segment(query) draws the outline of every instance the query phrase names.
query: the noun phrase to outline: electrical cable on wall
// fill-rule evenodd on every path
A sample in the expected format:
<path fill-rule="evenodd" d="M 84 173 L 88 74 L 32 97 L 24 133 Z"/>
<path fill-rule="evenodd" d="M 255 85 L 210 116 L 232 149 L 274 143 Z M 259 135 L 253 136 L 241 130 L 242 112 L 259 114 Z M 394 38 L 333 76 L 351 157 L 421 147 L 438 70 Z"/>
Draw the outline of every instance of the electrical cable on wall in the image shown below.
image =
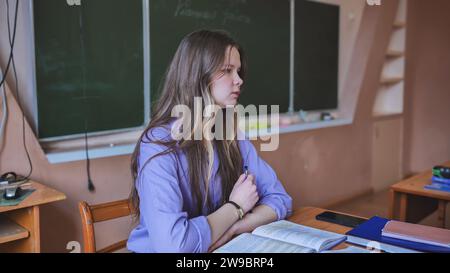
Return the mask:
<path fill-rule="evenodd" d="M 81 52 L 82 82 L 83 99 L 84 105 L 83 109 L 84 121 L 84 135 L 85 143 L 86 161 L 86 165 L 88 184 L 88 189 L 91 193 L 95 191 L 95 187 L 91 178 L 90 167 L 89 151 L 88 142 L 88 126 L 87 109 L 88 105 L 86 101 L 87 101 L 86 88 L 86 56 L 85 52 L 84 33 L 83 14 L 82 9 L 83 11 L 83 5 L 78 5 L 79 13 L 79 19 L 80 41 Z"/>
<path fill-rule="evenodd" d="M 10 47 L 10 52 L 7 65 L 5 70 L 4 74 L 0 83 L 0 87 L 3 86 L 3 85 L 6 80 L 7 75 L 9 71 L 10 66 L 13 56 L 13 50 L 15 41 L 16 29 L 18 13 L 18 8 L 19 0 L 16 0 L 15 18 L 14 25 L 14 29 L 12 43 Z M 8 15 L 9 13 L 9 9 L 7 9 Z M 9 21 L 8 19 L 8 23 L 9 25 Z"/>
<path fill-rule="evenodd" d="M 7 100 L 5 87 L 4 85 L 0 87 L 0 90 L 2 98 L 2 117 L 0 121 L 0 143 L 1 143 L 6 125 L 7 116 L 8 116 Z M 0 76 L 2 76 L 2 72 L 0 68 Z"/>
<path fill-rule="evenodd" d="M 10 16 L 9 11 L 9 0 L 6 0 L 7 20 L 8 39 L 10 46 L 10 53 L 8 62 L 6 70 L 3 76 L 0 84 L 0 88 L 2 88 L 2 97 L 3 105 L 2 109 L 3 114 L 2 119 L 0 125 L 0 137 L 3 136 L 6 125 L 6 121 L 8 110 L 7 111 L 6 92 L 4 84 L 11 64 L 12 64 L 17 102 L 20 110 L 22 114 L 22 137 L 24 149 L 25 150 L 29 165 L 29 172 L 24 178 L 20 178 L 20 180 L 28 180 L 32 173 L 33 167 L 31 159 L 26 145 L 25 128 L 25 118 L 20 96 L 18 80 L 17 73 L 14 56 L 14 47 L 16 35 L 17 27 L 18 12 L 19 0 L 16 0 L 15 13 L 13 31 L 11 34 Z"/>
<path fill-rule="evenodd" d="M 22 138 L 24 149 L 26 153 L 27 158 L 29 165 L 29 171 L 25 178 L 25 180 L 29 179 L 32 173 L 33 167 L 29 152 L 26 145 L 25 124 L 25 117 L 20 96 L 18 80 L 15 62 L 13 51 L 13 44 L 14 42 L 17 24 L 16 25 L 18 15 L 17 13 L 19 2 L 20 1 L 16 0 L 16 9 L 14 31 L 13 37 L 11 37 L 11 31 L 9 11 L 9 0 L 6 0 L 7 10 L 7 21 L 8 35 L 9 41 L 11 48 L 11 56 L 14 79 L 15 79 L 15 87 L 17 100 L 19 108 L 22 114 Z"/>

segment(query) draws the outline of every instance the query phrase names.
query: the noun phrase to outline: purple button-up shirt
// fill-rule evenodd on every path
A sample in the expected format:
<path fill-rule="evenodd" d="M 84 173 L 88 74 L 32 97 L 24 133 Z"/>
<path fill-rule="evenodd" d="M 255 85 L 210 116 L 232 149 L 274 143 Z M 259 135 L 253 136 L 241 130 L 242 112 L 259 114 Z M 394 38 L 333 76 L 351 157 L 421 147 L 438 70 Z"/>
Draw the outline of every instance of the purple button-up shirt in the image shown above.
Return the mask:
<path fill-rule="evenodd" d="M 211 243 L 211 230 L 206 216 L 212 213 L 221 206 L 221 181 L 218 171 L 218 156 L 216 151 L 212 172 L 212 176 L 209 185 L 210 196 L 214 209 L 210 211 L 206 205 L 203 208 L 203 215 L 198 215 L 195 211 L 195 204 L 189 180 L 188 162 L 183 152 L 173 153 L 155 157 L 147 165 L 142 164 L 152 156 L 165 150 L 165 146 L 152 143 L 145 143 L 141 142 L 140 147 L 139 165 L 140 175 L 136 184 L 140 200 L 140 222 L 130 233 L 127 245 L 128 249 L 135 252 L 207 252 Z M 276 212 L 278 220 L 283 219 L 291 214 L 292 200 L 283 187 L 272 168 L 263 160 L 259 157 L 253 144 L 247 140 L 240 140 L 239 144 L 244 164 L 248 166 L 249 173 L 254 174 L 259 198 L 257 205 L 265 204 Z M 169 126 L 152 129 L 150 135 L 151 140 L 171 140 Z"/>

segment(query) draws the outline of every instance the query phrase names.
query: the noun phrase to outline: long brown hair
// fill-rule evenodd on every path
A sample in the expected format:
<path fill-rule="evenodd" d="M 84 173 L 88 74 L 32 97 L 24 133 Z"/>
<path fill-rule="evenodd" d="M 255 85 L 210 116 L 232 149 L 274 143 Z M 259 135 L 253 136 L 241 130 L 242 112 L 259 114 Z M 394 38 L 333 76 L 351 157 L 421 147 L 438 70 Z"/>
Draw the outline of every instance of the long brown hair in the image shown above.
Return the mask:
<path fill-rule="evenodd" d="M 153 110 L 151 121 L 140 137 L 132 155 L 131 168 L 134 181 L 130 196 L 131 201 L 136 217 L 139 217 L 139 197 L 136 186 L 139 180 L 139 174 L 151 160 L 158 156 L 183 151 L 188 162 L 190 184 L 196 206 L 196 213 L 201 215 L 203 206 L 207 204 L 209 209 L 213 209 L 208 192 L 208 182 L 211 177 L 211 172 L 214 159 L 214 148 L 217 152 L 219 161 L 218 175 L 220 175 L 222 188 L 221 203 L 226 203 L 233 187 L 243 170 L 241 152 L 235 136 L 232 140 L 189 140 L 183 139 L 179 141 L 173 140 L 151 140 L 151 129 L 168 124 L 173 118 L 171 114 L 173 108 L 177 105 L 185 105 L 194 110 L 194 97 L 202 97 L 203 112 L 205 106 L 215 104 L 211 92 L 210 87 L 214 77 L 217 77 L 217 73 L 225 62 L 227 49 L 236 48 L 240 54 L 241 68 L 238 74 L 243 80 L 246 72 L 246 62 L 244 53 L 240 45 L 224 31 L 201 30 L 189 34 L 181 42 L 166 72 L 160 98 Z M 141 143 L 153 143 L 166 146 L 164 151 L 151 157 L 145 162 L 138 162 Z M 191 120 L 193 131 L 199 128 L 198 119 L 192 116 Z M 235 123 L 233 135 L 236 136 L 237 121 Z M 222 116 L 226 118 L 226 113 Z M 236 114 L 233 118 L 236 120 Z"/>

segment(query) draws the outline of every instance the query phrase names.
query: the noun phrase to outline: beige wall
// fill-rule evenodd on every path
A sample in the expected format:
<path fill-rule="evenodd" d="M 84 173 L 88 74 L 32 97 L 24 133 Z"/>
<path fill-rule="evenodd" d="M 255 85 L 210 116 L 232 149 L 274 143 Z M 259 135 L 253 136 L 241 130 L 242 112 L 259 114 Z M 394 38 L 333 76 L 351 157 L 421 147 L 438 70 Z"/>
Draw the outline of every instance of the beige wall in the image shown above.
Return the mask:
<path fill-rule="evenodd" d="M 32 64 L 33 56 L 31 40 L 31 29 L 30 4 L 31 0 L 26 1 L 20 1 L 18 12 L 17 28 L 16 33 L 16 39 L 14 47 L 15 60 L 19 84 L 20 95 L 26 107 L 24 107 L 27 117 L 30 117 L 34 106 L 30 103 L 32 100 L 32 93 L 34 81 L 32 69 Z M 4 71 L 9 57 L 10 50 L 6 20 L 7 16 L 6 11 L 6 1 L 0 1 L 0 66 L 3 72 Z M 9 1 L 11 24 L 11 33 L 13 26 L 13 21 L 15 9 L 15 1 Z M 7 81 L 11 84 L 13 83 L 13 73 L 8 73 Z"/>
<path fill-rule="evenodd" d="M 406 67 L 406 83 L 405 87 L 406 93 L 405 108 L 406 114 L 405 125 L 405 154 L 404 169 L 406 174 L 416 173 L 427 169 L 434 165 L 450 160 L 450 37 L 449 33 L 450 23 L 450 1 L 444 0 L 423 1 L 419 0 L 409 0 Z"/>
<path fill-rule="evenodd" d="M 355 47 L 348 48 L 348 69 L 343 86 L 344 92 L 357 101 L 357 106 L 354 124 L 340 127 L 314 130 L 306 132 L 285 134 L 280 137 L 280 148 L 275 152 L 260 154 L 271 164 L 278 174 L 280 179 L 294 199 L 294 206 L 308 205 L 323 206 L 371 190 L 371 163 L 372 123 L 371 112 L 393 19 L 395 14 L 395 1 L 383 1 L 383 6 L 377 7 L 365 8 L 358 34 L 356 36 Z M 33 179 L 40 181 L 65 193 L 69 197 L 65 201 L 43 206 L 41 212 L 42 252 L 55 251 L 64 252 L 67 242 L 82 240 L 77 204 L 81 200 L 96 203 L 127 197 L 130 188 L 129 155 L 92 160 L 92 176 L 97 190 L 95 194 L 88 192 L 85 172 L 85 162 L 80 161 L 62 164 L 49 164 L 28 126 L 26 130 L 27 142 L 33 161 Z M 21 141 L 21 115 L 11 95 L 8 96 L 10 114 L 7 126 L 7 132 L 0 151 L 0 172 L 11 170 L 24 174 L 29 170 Z M 30 57 L 25 45 L 24 55 L 18 54 L 22 65 L 21 85 L 29 91 L 31 78 L 28 66 Z M 117 238 L 116 234 L 125 233 L 129 229 L 130 223 L 118 224 L 120 231 L 111 231 L 103 227 L 99 230 L 102 234 L 100 244 L 111 238 Z M 7 50 L 3 37 L 0 43 L 0 65 L 4 64 Z M 423 130 L 414 131 L 414 136 L 420 140 Z M 26 36 L 30 32 L 26 30 L 17 37 Z M 4 33 L 4 25 L 0 23 L 0 33 Z M 414 156 L 418 156 L 424 151 L 415 151 Z M 448 120 L 444 118 L 439 119 L 441 123 Z M 449 54 L 447 49 L 440 54 Z M 447 83 L 443 78 L 441 86 Z M 4 18 L 2 13 L 0 19 L 3 23 Z M 449 130 L 445 134 L 449 140 Z M 410 1 L 416 4 L 421 1 Z M 420 119 L 414 115 L 414 120 Z M 8 83 L 12 83 L 10 77 Z"/>

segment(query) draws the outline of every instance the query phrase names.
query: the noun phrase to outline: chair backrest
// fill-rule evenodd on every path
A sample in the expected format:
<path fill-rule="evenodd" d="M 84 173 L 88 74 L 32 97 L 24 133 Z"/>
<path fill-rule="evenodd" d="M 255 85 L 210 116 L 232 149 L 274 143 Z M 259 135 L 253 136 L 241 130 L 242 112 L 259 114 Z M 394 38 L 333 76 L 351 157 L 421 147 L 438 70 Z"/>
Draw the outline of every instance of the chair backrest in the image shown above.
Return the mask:
<path fill-rule="evenodd" d="M 81 216 L 84 245 L 84 253 L 98 253 L 113 252 L 126 247 L 127 240 L 123 240 L 108 246 L 100 250 L 96 250 L 96 245 L 94 227 L 94 223 L 110 220 L 127 216 L 132 214 L 132 207 L 129 199 L 116 201 L 94 205 L 90 205 L 84 201 L 79 202 L 79 211 Z"/>

